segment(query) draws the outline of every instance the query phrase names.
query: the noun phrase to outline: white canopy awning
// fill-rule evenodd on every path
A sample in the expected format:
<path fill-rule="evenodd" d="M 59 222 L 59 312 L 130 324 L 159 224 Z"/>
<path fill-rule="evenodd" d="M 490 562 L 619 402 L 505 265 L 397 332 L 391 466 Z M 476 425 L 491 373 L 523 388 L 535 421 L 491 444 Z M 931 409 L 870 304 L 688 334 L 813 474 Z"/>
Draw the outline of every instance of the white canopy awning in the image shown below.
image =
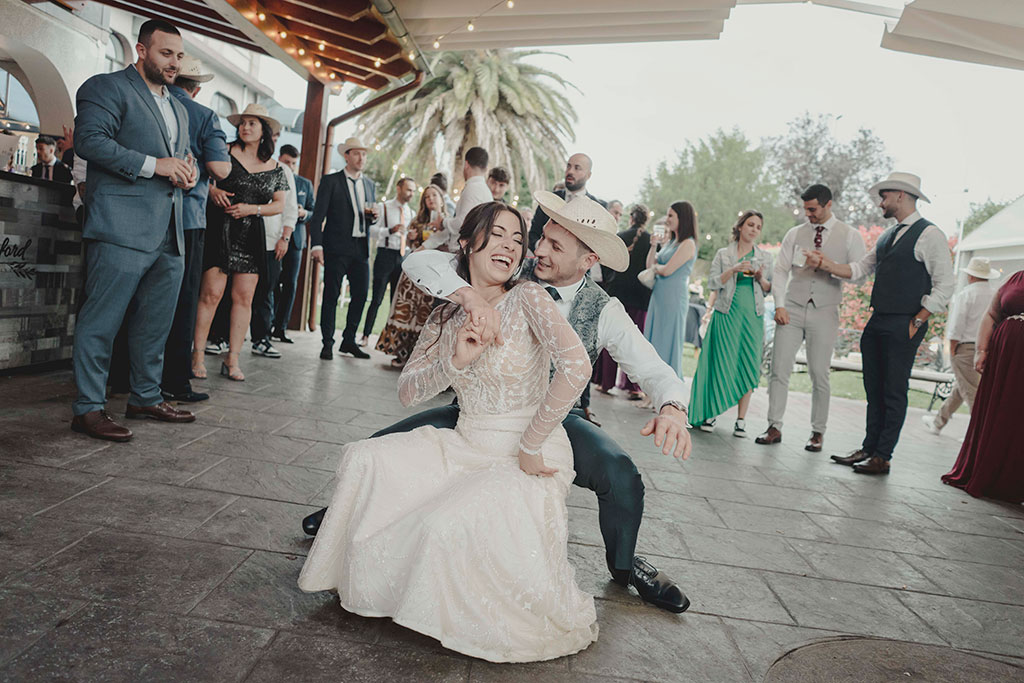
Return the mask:
<path fill-rule="evenodd" d="M 970 252 L 1011 247 L 1024 247 L 1024 194 L 1022 196 L 986 221 L 967 236 L 957 247 L 959 251 Z"/>

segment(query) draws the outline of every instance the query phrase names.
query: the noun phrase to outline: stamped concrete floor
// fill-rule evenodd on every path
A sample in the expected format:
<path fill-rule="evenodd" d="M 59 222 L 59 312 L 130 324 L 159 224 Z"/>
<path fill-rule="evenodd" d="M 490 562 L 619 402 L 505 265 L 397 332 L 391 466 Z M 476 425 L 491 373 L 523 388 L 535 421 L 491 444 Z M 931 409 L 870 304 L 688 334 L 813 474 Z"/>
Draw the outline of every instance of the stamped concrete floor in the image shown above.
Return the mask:
<path fill-rule="evenodd" d="M 331 593 L 302 594 L 295 581 L 310 544 L 298 522 L 329 499 L 341 446 L 411 413 L 396 401 L 396 377 L 383 358 L 318 360 L 318 339 L 306 333 L 277 360 L 245 356 L 246 383 L 216 377 L 219 360 L 207 359 L 211 379 L 196 385 L 213 396 L 200 406 L 197 423 L 179 426 L 133 421 L 134 439 L 129 445 L 99 442 L 69 431 L 72 385 L 67 370 L 0 380 L 0 679 L 11 681 L 493 681 L 761 681 L 775 659 L 798 646 L 845 633 L 961 649 L 1019 667 L 1024 665 L 1024 509 L 970 497 L 938 481 L 955 459 L 967 421 L 961 415 L 941 437 L 927 434 L 911 410 L 890 477 L 870 478 L 829 462 L 827 454 L 856 447 L 863 422 L 862 404 L 834 399 L 825 454 L 805 453 L 809 396 L 791 396 L 784 443 L 768 448 L 731 436 L 732 414 L 724 415 L 715 434 L 694 433 L 695 455 L 683 464 L 662 455 L 638 433 L 648 415 L 623 399 L 595 394 L 594 407 L 608 432 L 632 453 L 646 484 L 646 511 L 638 551 L 679 581 L 692 600 L 691 611 L 677 616 L 656 610 L 607 580 L 593 494 L 574 488 L 570 498 L 571 555 L 582 587 L 597 596 L 601 635 L 597 643 L 576 656 L 536 665 L 501 666 L 468 659 L 382 619 L 366 619 L 344 613 Z M 767 396 L 758 390 L 748 420 L 751 434 L 762 429 Z M 110 401 L 114 415 L 124 410 L 124 398 Z"/>

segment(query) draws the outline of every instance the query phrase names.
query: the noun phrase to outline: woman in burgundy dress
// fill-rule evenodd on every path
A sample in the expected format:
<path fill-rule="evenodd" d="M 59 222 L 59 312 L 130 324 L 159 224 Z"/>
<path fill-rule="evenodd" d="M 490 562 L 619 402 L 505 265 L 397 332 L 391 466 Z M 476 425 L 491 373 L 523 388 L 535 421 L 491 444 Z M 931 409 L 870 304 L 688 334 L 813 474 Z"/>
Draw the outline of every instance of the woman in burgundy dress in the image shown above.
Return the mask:
<path fill-rule="evenodd" d="M 982 376 L 966 437 L 954 468 L 941 478 L 943 482 L 964 489 L 974 497 L 988 497 L 1018 504 L 1024 501 L 1024 450 L 1019 435 L 1021 408 L 1024 404 L 1024 270 L 1011 276 L 995 295 L 991 307 L 981 322 L 976 349 L 976 365 Z"/>

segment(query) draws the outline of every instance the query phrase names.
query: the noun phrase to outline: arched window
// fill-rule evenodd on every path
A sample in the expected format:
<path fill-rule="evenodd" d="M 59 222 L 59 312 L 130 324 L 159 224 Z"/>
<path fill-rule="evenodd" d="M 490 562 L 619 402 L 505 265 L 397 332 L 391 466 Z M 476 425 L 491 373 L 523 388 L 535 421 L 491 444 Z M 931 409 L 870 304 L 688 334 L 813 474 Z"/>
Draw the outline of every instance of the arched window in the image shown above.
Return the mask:
<path fill-rule="evenodd" d="M 238 112 L 237 106 L 234 100 L 220 92 L 216 92 L 213 97 L 211 107 L 220 117 L 226 117 Z"/>
<path fill-rule="evenodd" d="M 125 68 L 129 62 L 127 55 L 131 54 L 127 40 L 120 34 L 115 31 L 109 31 L 107 38 L 107 42 L 105 54 L 105 67 L 107 72 L 119 71 Z"/>

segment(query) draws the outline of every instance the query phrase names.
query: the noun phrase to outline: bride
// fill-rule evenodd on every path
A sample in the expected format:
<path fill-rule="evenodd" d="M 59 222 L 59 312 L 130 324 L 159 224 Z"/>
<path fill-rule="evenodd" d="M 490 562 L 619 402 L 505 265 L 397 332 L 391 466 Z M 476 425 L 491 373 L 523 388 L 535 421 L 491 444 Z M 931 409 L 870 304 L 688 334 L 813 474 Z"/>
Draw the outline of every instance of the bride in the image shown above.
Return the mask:
<path fill-rule="evenodd" d="M 539 284 L 515 280 L 526 251 L 527 228 L 518 211 L 496 201 L 476 207 L 466 216 L 459 238 L 458 273 L 484 295 L 500 313 L 503 342 L 484 345 L 464 312 L 451 304 L 434 309 L 398 382 L 402 405 L 415 405 L 453 386 L 461 407 L 455 430 L 421 427 L 409 433 L 389 435 L 345 445 L 337 474 L 338 486 L 298 581 L 306 592 L 336 589 L 344 609 L 368 617 L 391 617 L 396 623 L 438 639 L 447 648 L 494 662 L 520 662 L 550 659 L 578 652 L 596 640 L 598 632 L 593 598 L 579 589 L 567 557 L 567 494 L 574 477 L 572 452 L 561 422 L 586 386 L 591 373 L 588 357 L 577 335 Z"/>

